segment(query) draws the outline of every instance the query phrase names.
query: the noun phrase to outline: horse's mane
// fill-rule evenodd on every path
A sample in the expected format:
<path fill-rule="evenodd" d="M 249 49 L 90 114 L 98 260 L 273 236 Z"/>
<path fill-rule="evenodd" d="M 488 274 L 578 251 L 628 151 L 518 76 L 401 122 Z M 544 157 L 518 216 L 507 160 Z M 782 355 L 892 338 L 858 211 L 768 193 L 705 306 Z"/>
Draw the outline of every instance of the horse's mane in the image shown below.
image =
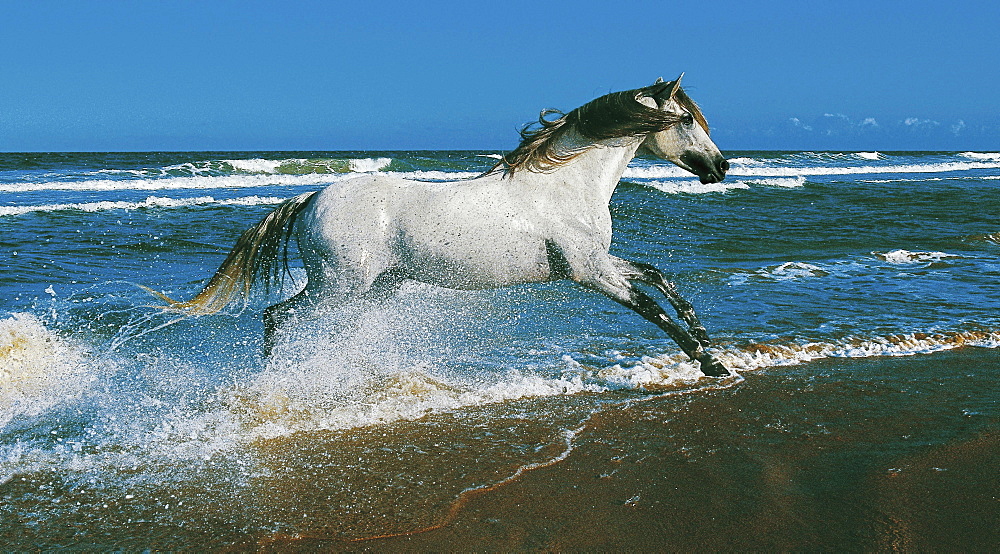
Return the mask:
<path fill-rule="evenodd" d="M 534 172 L 546 172 L 551 171 L 567 163 L 588 149 L 584 148 L 561 152 L 556 146 L 559 140 L 572 128 L 584 137 L 596 141 L 606 139 L 636 136 L 664 130 L 675 124 L 681 119 L 677 116 L 645 105 L 637 99 L 663 84 L 643 88 L 612 93 L 593 100 L 567 113 L 552 109 L 542 110 L 537 123 L 531 123 L 524 126 L 520 132 L 521 142 L 514 150 L 504 156 L 488 173 L 503 171 L 506 177 L 522 169 Z M 707 122 L 699 108 L 682 89 L 678 88 L 672 97 L 681 104 L 708 133 L 709 128 Z M 556 120 L 546 118 L 558 114 Z M 671 86 L 673 82 L 665 84 Z"/>

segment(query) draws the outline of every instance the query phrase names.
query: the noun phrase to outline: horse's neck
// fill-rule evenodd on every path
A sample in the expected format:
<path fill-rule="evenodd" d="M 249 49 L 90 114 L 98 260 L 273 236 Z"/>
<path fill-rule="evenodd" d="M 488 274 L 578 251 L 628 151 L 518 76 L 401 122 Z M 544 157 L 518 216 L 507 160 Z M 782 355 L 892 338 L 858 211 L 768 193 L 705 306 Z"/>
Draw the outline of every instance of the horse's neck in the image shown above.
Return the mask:
<path fill-rule="evenodd" d="M 547 173 L 519 173 L 537 182 L 539 186 L 560 188 L 597 205 L 606 207 L 625 169 L 634 156 L 641 142 L 641 138 L 630 137 L 604 140 L 597 142 L 585 139 L 574 131 L 570 131 L 557 146 L 561 152 L 584 151 L 565 164 Z"/>

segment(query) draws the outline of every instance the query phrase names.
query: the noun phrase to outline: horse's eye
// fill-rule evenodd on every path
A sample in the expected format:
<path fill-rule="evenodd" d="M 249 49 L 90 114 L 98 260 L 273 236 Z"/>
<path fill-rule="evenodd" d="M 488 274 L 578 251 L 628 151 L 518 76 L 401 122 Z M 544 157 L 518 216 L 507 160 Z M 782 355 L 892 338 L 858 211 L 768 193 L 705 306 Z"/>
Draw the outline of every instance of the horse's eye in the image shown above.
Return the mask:
<path fill-rule="evenodd" d="M 692 115 L 688 113 L 685 113 L 681 120 L 682 122 L 685 126 L 690 126 L 694 124 L 694 119 Z"/>

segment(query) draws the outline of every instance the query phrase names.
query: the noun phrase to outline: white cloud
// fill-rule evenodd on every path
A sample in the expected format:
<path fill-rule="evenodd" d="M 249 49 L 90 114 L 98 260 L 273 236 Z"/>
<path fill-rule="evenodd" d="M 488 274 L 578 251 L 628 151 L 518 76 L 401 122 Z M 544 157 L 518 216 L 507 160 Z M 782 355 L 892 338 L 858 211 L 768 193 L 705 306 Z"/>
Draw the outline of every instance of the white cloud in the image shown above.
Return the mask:
<path fill-rule="evenodd" d="M 797 127 L 803 128 L 803 129 L 808 131 L 812 131 L 813 129 L 811 126 L 803 124 L 798 118 L 794 117 L 790 118 L 790 120 L 793 125 Z"/>
<path fill-rule="evenodd" d="M 934 127 L 941 125 L 936 121 L 928 119 L 922 119 L 915 117 L 910 117 L 905 119 L 904 119 L 902 123 L 907 126 L 916 128 L 929 126 Z"/>
<path fill-rule="evenodd" d="M 866 134 L 879 130 L 880 126 L 874 117 L 868 117 L 858 120 L 853 119 L 845 114 L 828 112 L 819 117 L 813 117 L 808 123 L 797 117 L 789 118 L 789 122 L 794 126 L 804 130 L 828 136 Z"/>

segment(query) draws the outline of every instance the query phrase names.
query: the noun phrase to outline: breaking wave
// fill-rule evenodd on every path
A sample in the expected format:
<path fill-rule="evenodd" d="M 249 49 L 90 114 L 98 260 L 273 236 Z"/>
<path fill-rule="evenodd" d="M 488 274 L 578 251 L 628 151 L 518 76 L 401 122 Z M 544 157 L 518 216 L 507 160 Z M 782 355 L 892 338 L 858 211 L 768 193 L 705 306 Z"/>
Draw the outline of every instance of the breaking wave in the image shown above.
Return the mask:
<path fill-rule="evenodd" d="M 278 174 L 291 175 L 328 174 L 381 171 L 389 167 L 393 160 L 389 158 L 304 158 L 270 159 L 258 158 L 240 159 L 208 160 L 196 162 L 187 162 L 155 168 L 129 169 L 102 169 L 94 173 L 100 174 L 149 178 L 170 178 L 200 176 L 223 176 L 237 174 L 253 175 L 258 174 L 274 175 Z"/>
<path fill-rule="evenodd" d="M 79 470 L 172 464 L 185 460 L 200 461 L 236 447 L 302 432 L 350 429 L 423 418 L 428 415 L 522 399 L 624 391 L 681 392 L 726 386 L 742 380 L 738 373 L 724 380 L 704 380 L 698 364 L 677 351 L 603 367 L 584 364 L 565 354 L 557 367 L 544 370 L 512 369 L 474 378 L 446 370 L 450 360 L 411 363 L 381 351 L 358 356 L 356 337 L 369 337 L 368 328 L 344 335 L 333 349 L 322 346 L 303 356 L 301 343 L 292 343 L 264 371 L 221 386 L 194 403 L 187 399 L 174 405 L 170 399 L 146 391 L 128 399 L 113 391 L 95 390 L 99 363 L 87 350 L 53 332 L 34 316 L 18 313 L 0 322 L 0 431 L 17 417 L 31 417 L 89 395 L 90 409 L 103 413 L 100 437 L 74 436 L 53 449 L 51 442 L 13 442 L 0 452 L 0 482 L 14 473 L 63 465 Z M 870 337 L 847 337 L 833 341 L 736 344 L 715 349 L 717 358 L 736 373 L 797 364 L 824 358 L 898 356 L 914 355 L 970 346 L 1000 348 L 1000 331 L 978 331 L 898 334 Z M 185 364 L 149 357 L 142 372 L 169 374 L 172 381 L 184 382 Z"/>
<path fill-rule="evenodd" d="M 650 181 L 643 181 L 642 184 L 670 194 L 699 194 L 725 192 L 731 190 L 750 189 L 751 185 L 756 186 L 792 188 L 805 186 L 806 178 L 799 176 L 795 177 L 734 180 L 704 184 L 694 180 L 660 181 L 656 180 Z"/>
<path fill-rule="evenodd" d="M 123 180 L 103 179 L 76 181 L 58 181 L 15 183 L 0 183 L 0 192 L 59 191 L 112 191 L 135 190 L 237 189 L 271 186 L 295 186 L 328 184 L 344 176 L 335 176 L 319 174 L 307 175 L 240 175 L 218 176 L 199 176 L 145 179 L 127 179 Z"/>
<path fill-rule="evenodd" d="M 85 390 L 93 379 L 88 367 L 89 352 L 81 346 L 51 331 L 36 317 L 27 313 L 17 313 L 0 321 L 0 430 L 17 416 L 34 416 L 60 403 L 71 399 Z"/>
<path fill-rule="evenodd" d="M 779 366 L 795 365 L 825 358 L 866 358 L 888 356 L 905 356 L 925 354 L 969 346 L 992 348 L 1000 348 L 1000 331 L 968 331 L 966 332 L 910 333 L 871 337 L 847 337 L 838 341 L 777 344 L 758 343 L 724 348 L 716 353 L 719 360 L 733 371 L 744 372 Z M 658 357 L 646 357 L 638 364 L 628 368 L 617 366 L 598 371 L 599 375 L 609 384 L 615 383 L 625 388 L 660 389 L 697 378 L 702 375 L 683 354 L 671 354 Z"/>
<path fill-rule="evenodd" d="M 886 164 L 874 165 L 814 165 L 783 159 L 734 158 L 730 160 L 731 167 L 728 174 L 734 176 L 776 176 L 780 177 L 803 176 L 821 176 L 912 173 L 941 173 L 989 169 L 1000 169 L 1000 158 L 987 157 L 977 158 L 973 161 L 943 161 L 935 163 L 892 163 L 880 155 L 876 158 L 861 156 L 862 159 L 874 161 L 886 161 Z"/>
<path fill-rule="evenodd" d="M 991 160 L 1000 161 L 1000 153 L 963 152 L 960 155 L 967 158 L 977 160 Z"/>
<path fill-rule="evenodd" d="M 284 198 L 272 197 L 251 196 L 229 199 L 216 199 L 210 196 L 205 196 L 181 199 L 151 196 L 140 202 L 114 201 L 101 201 L 97 202 L 15 206 L 0 206 L 0 216 L 11 216 L 37 212 L 49 212 L 71 210 L 75 210 L 87 212 L 96 212 L 112 210 L 133 210 L 155 208 L 178 208 L 209 205 L 248 206 L 277 204 L 282 202 Z"/>
<path fill-rule="evenodd" d="M 697 363 L 678 352 L 645 358 L 636 364 L 593 367 L 582 364 L 565 354 L 558 375 L 546 375 L 512 370 L 488 383 L 472 383 L 447 376 L 431 366 L 420 366 L 374 375 L 344 375 L 341 368 L 330 368 L 329 362 L 296 366 L 277 365 L 252 380 L 221 392 L 225 410 L 238 418 L 246 439 L 271 438 L 301 431 L 341 429 L 422 418 L 427 414 L 526 398 L 604 392 L 615 390 L 660 390 L 697 387 L 704 376 Z M 719 348 L 716 353 L 721 362 L 737 372 L 751 371 L 769 367 L 798 364 L 823 358 L 897 356 L 923 354 L 967 346 L 1000 347 L 1000 333 L 992 331 L 969 331 L 965 332 L 913 333 L 871 337 L 847 337 L 838 341 L 776 344 L 752 344 Z"/>
<path fill-rule="evenodd" d="M 55 181 L 12 183 L 0 183 L 0 192 L 73 191 L 77 192 L 138 190 L 143 191 L 182 190 L 238 189 L 272 187 L 324 186 L 353 177 L 365 172 L 381 171 L 374 165 L 359 164 L 356 170 L 333 174 L 318 173 L 296 174 L 265 173 L 213 176 L 193 176 L 162 178 L 118 179 L 94 179 L 78 181 Z M 419 171 L 393 172 L 393 176 L 405 179 L 433 181 L 446 181 L 467 179 L 481 175 L 477 172 L 455 171 Z"/>

